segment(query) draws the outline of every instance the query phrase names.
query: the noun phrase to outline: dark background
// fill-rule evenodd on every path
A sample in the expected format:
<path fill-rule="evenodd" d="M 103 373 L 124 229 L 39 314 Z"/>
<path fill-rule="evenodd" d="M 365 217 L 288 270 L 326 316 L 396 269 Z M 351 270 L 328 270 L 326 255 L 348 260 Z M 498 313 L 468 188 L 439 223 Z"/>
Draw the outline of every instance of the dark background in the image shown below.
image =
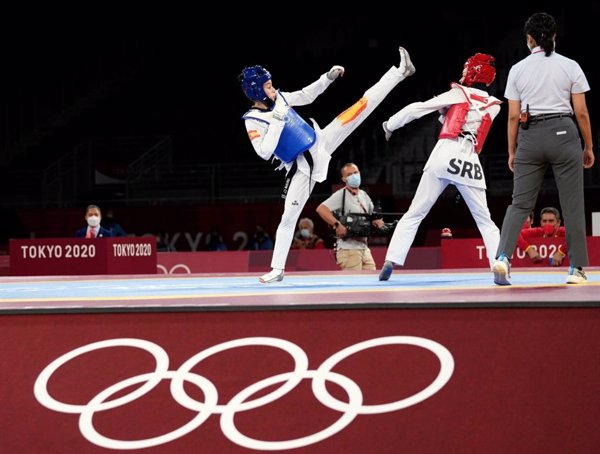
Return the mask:
<path fill-rule="evenodd" d="M 447 90 L 450 82 L 459 79 L 465 59 L 476 52 L 492 53 L 497 59 L 498 77 L 489 92 L 502 99 L 508 69 L 528 54 L 522 29 L 527 16 L 541 9 L 554 15 L 558 23 L 557 51 L 580 63 L 593 90 L 586 95 L 596 144 L 598 135 L 595 94 L 598 78 L 595 59 L 598 40 L 596 30 L 600 9 L 597 2 L 585 1 L 573 5 L 545 3 L 543 7 L 513 2 L 484 5 L 409 5 L 374 3 L 353 9 L 341 4 L 334 8 L 306 4 L 286 5 L 248 5 L 241 9 L 225 3 L 210 6 L 210 12 L 197 5 L 192 8 L 104 5 L 93 5 L 88 9 L 57 10 L 22 7 L 21 12 L 6 12 L 0 37 L 3 60 L 0 123 L 0 198 L 3 229 L 2 239 L 28 234 L 10 226 L 24 209 L 76 209 L 80 214 L 88 203 L 119 207 L 119 217 L 128 218 L 128 201 L 118 195 L 92 191 L 67 200 L 48 200 L 36 193 L 41 172 L 82 142 L 104 138 L 143 136 L 168 136 L 172 139 L 174 163 L 184 167 L 218 163 L 260 163 L 248 141 L 241 118 L 248 105 L 236 78 L 244 66 L 259 64 L 271 70 L 275 87 L 291 92 L 310 83 L 336 63 L 345 66 L 346 74 L 312 105 L 297 109 L 304 118 L 314 117 L 322 127 L 353 102 L 392 65 L 398 65 L 398 44 L 408 49 L 418 72 L 393 91 L 376 111 L 337 151 L 331 164 L 329 180 L 315 190 L 316 202 L 337 182 L 339 165 L 356 159 L 364 168 L 370 157 L 348 153 L 379 129 L 382 121 L 408 103 L 425 99 Z M 490 133 L 484 154 L 506 156 L 506 109 L 502 111 Z M 465 207 L 454 203 L 452 191 L 440 200 L 443 213 L 433 209 L 428 223 L 441 228 L 449 206 L 474 227 Z M 510 196 L 510 187 L 504 194 L 488 193 L 493 218 L 499 226 Z M 423 119 L 397 132 L 391 145 L 397 146 L 430 120 Z M 383 199 L 384 209 L 402 210 L 411 200 Z M 555 190 L 540 195 L 540 205 L 559 205 Z M 594 192 L 598 179 L 588 176 L 585 190 Z M 239 201 L 243 203 L 245 179 L 239 178 Z M 586 195 L 587 211 L 594 211 L 594 198 Z M 197 203 L 223 203 L 218 197 Z M 376 183 L 391 183 L 382 175 Z M 276 196 L 279 188 L 273 188 L 268 197 Z M 494 187 L 494 180 L 488 176 L 488 187 Z M 178 204 L 177 196 L 167 203 Z M 146 231 L 158 230 L 149 224 Z"/>

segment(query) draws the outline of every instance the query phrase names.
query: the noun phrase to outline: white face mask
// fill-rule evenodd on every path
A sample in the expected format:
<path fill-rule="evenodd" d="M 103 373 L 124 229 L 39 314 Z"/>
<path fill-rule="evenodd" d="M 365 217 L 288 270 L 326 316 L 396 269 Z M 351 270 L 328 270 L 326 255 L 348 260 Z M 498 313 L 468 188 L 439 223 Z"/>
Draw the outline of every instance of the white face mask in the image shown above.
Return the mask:
<path fill-rule="evenodd" d="M 361 182 L 361 178 L 360 173 L 356 173 L 351 175 L 347 177 L 347 185 L 353 188 L 357 188 L 360 186 Z"/>
<path fill-rule="evenodd" d="M 303 238 L 309 238 L 310 236 L 310 230 L 308 229 L 302 229 L 301 228 L 300 233 Z"/>
<path fill-rule="evenodd" d="M 87 222 L 90 227 L 97 227 L 100 223 L 100 217 L 96 216 L 91 216 L 87 217 Z"/>

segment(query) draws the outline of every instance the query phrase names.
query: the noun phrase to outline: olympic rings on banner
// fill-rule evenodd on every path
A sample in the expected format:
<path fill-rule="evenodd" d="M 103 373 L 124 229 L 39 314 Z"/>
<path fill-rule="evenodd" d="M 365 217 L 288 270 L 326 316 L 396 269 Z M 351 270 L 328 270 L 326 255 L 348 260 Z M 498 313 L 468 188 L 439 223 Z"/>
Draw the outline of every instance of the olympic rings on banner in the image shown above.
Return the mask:
<path fill-rule="evenodd" d="M 54 411 L 65 413 L 80 413 L 79 428 L 83 436 L 93 444 L 110 449 L 130 450 L 157 446 L 177 439 L 189 433 L 201 425 L 213 414 L 221 414 L 220 426 L 223 433 L 230 441 L 248 449 L 273 451 L 293 449 L 310 445 L 330 437 L 347 427 L 359 414 L 378 414 L 397 411 L 419 403 L 437 393 L 450 379 L 454 370 L 454 360 L 451 353 L 441 344 L 425 338 L 410 336 L 389 336 L 367 340 L 342 349 L 328 358 L 315 370 L 309 370 L 307 354 L 298 345 L 283 339 L 267 337 L 251 337 L 238 339 L 215 345 L 192 356 L 176 370 L 169 370 L 169 357 L 162 347 L 146 340 L 126 338 L 106 340 L 85 345 L 69 352 L 52 361 L 39 375 L 34 385 L 34 395 L 41 404 Z M 362 389 L 351 378 L 332 371 L 336 365 L 353 354 L 376 347 L 390 345 L 410 345 L 428 350 L 438 358 L 441 366 L 437 377 L 423 389 L 413 395 L 396 401 L 375 405 L 364 405 Z M 111 347 L 134 347 L 147 351 L 156 359 L 155 371 L 134 376 L 113 384 L 96 395 L 87 404 L 77 405 L 57 401 L 48 393 L 48 383 L 52 376 L 59 368 L 78 356 L 100 349 Z M 321 404 L 343 414 L 340 418 L 328 427 L 309 435 L 294 439 L 274 441 L 259 440 L 248 437 L 237 429 L 234 419 L 237 413 L 268 405 L 291 391 L 304 379 L 311 379 L 313 394 Z M 170 391 L 175 401 L 182 406 L 198 414 L 182 426 L 170 432 L 150 438 L 138 440 L 118 440 L 107 437 L 99 433 L 92 422 L 95 413 L 112 409 L 129 403 L 151 391 L 164 379 L 171 380 Z M 281 349 L 290 355 L 295 363 L 294 370 L 265 378 L 241 390 L 226 403 L 218 404 L 218 392 L 214 384 L 206 378 L 190 371 L 206 358 L 224 351 L 247 346 L 266 346 Z M 347 402 L 340 401 L 329 393 L 325 381 L 333 382 L 344 390 L 348 398 Z M 204 401 L 200 402 L 190 397 L 184 389 L 184 382 L 189 382 L 201 390 Z M 257 398 L 248 400 L 251 396 L 278 383 L 283 384 L 270 392 Z M 143 384 L 126 395 L 120 395 L 121 391 L 137 384 Z M 110 400 L 117 393 L 120 397 Z"/>
<path fill-rule="evenodd" d="M 130 402 L 142 396 L 153 389 L 162 379 L 161 374 L 167 371 L 169 363 L 168 355 L 161 347 L 151 342 L 139 339 L 122 338 L 118 339 L 105 340 L 80 347 L 56 359 L 41 372 L 36 381 L 34 387 L 34 393 L 39 402 L 48 408 L 59 412 L 68 413 L 82 413 L 88 405 L 74 405 L 58 402 L 49 395 L 47 388 L 48 381 L 53 373 L 60 367 L 76 357 L 89 352 L 103 348 L 119 346 L 128 347 L 137 347 L 151 353 L 155 357 L 156 363 L 155 375 L 148 380 L 145 384 L 132 393 L 106 403 L 95 408 L 95 411 L 101 411 L 117 407 Z"/>
<path fill-rule="evenodd" d="M 175 265 L 173 265 L 168 271 L 165 266 L 161 264 L 157 264 L 157 269 L 162 271 L 163 274 L 176 274 L 175 271 L 179 270 L 177 269 L 181 269 L 185 272 L 183 273 L 176 273 L 179 274 L 191 274 L 191 269 L 185 264 L 180 263 Z"/>

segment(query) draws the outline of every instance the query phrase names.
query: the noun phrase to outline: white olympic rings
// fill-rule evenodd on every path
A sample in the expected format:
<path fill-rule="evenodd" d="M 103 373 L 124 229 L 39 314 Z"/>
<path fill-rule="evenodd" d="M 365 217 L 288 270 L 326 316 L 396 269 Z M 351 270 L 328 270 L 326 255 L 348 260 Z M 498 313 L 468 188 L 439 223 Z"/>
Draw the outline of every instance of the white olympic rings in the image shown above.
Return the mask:
<path fill-rule="evenodd" d="M 161 264 L 157 264 L 157 269 L 161 271 L 162 271 L 163 274 L 191 274 L 191 269 L 185 264 L 180 263 L 175 265 L 173 265 L 168 271 L 165 266 Z M 184 273 L 174 273 L 179 269 L 183 269 Z"/>
<path fill-rule="evenodd" d="M 388 336 L 363 341 L 345 348 L 329 357 L 315 370 L 308 370 L 308 356 L 298 345 L 282 339 L 267 337 L 248 337 L 221 343 L 195 354 L 176 370 L 168 370 L 169 362 L 167 353 L 158 345 L 142 339 L 123 338 L 101 341 L 82 346 L 55 359 L 40 373 L 34 385 L 34 395 L 41 404 L 52 410 L 65 413 L 80 413 L 79 428 L 83 436 L 92 443 L 105 448 L 126 450 L 153 447 L 178 439 L 197 428 L 213 414 L 221 414 L 220 426 L 223 433 L 230 441 L 248 449 L 273 451 L 298 448 L 313 444 L 332 436 L 346 427 L 360 414 L 376 414 L 400 410 L 419 403 L 435 394 L 449 381 L 454 369 L 454 360 L 451 354 L 443 345 L 425 338 L 410 336 Z M 360 351 L 384 345 L 411 345 L 428 350 L 439 358 L 440 368 L 438 375 L 428 386 L 411 396 L 392 402 L 376 405 L 364 405 L 362 390 L 351 378 L 332 371 L 339 362 Z M 109 386 L 83 405 L 66 404 L 55 399 L 48 393 L 48 383 L 52 376 L 60 367 L 80 355 L 107 347 L 134 347 L 147 351 L 156 359 L 155 371 L 134 376 Z M 343 413 L 341 417 L 327 428 L 307 436 L 289 440 L 269 441 L 250 438 L 239 431 L 234 420 L 236 413 L 251 410 L 275 401 L 291 391 L 304 379 L 312 379 L 312 391 L 319 402 L 329 408 Z M 171 379 L 170 391 L 177 404 L 199 413 L 182 426 L 170 432 L 151 438 L 136 440 L 119 440 L 106 437 L 98 432 L 92 421 L 96 412 L 109 410 L 132 402 L 154 389 L 162 379 Z M 190 371 L 202 361 L 213 355 L 227 350 L 247 346 L 266 346 L 285 350 L 295 362 L 294 370 L 265 378 L 241 390 L 225 404 L 218 404 L 218 392 L 214 384 L 206 378 Z M 332 382 L 343 388 L 348 397 L 348 402 L 339 401 L 327 391 L 326 381 Z M 190 382 L 202 391 L 204 402 L 200 402 L 190 397 L 184 389 L 184 382 Z M 112 400 L 109 398 L 130 386 L 143 383 L 139 388 Z M 279 383 L 284 383 L 272 391 L 255 399 L 247 400 L 262 390 Z"/>

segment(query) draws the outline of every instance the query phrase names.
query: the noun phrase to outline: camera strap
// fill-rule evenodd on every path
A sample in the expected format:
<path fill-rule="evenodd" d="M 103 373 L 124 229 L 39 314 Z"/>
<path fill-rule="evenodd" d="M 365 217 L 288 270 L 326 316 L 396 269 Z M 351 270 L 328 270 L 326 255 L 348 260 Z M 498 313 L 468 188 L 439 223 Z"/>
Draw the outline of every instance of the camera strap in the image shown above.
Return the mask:
<path fill-rule="evenodd" d="M 361 193 L 359 188 L 358 192 L 355 197 L 356 197 L 356 201 L 364 213 L 369 213 L 368 209 L 364 206 L 360 199 L 360 195 Z M 346 187 L 345 189 L 344 187 L 344 194 L 342 204 L 342 214 L 345 214 L 344 209 L 345 201 L 345 197 L 346 191 L 351 192 L 351 190 Z"/>

